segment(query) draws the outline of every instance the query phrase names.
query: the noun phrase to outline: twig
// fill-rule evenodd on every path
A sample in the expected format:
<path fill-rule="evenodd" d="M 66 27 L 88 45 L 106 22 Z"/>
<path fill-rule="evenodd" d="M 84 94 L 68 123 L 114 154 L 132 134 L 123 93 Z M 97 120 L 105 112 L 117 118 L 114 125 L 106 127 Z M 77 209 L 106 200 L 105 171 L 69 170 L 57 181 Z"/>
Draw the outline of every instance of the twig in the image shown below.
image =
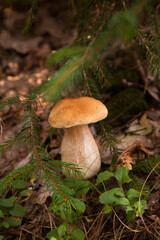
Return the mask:
<path fill-rule="evenodd" d="M 119 217 L 116 213 L 114 209 L 113 208 L 113 213 L 114 211 L 115 215 L 117 218 L 121 223 L 121 224 L 131 231 L 134 232 L 138 233 L 136 232 L 142 232 L 142 230 L 138 230 L 132 229 L 125 224 Z"/>

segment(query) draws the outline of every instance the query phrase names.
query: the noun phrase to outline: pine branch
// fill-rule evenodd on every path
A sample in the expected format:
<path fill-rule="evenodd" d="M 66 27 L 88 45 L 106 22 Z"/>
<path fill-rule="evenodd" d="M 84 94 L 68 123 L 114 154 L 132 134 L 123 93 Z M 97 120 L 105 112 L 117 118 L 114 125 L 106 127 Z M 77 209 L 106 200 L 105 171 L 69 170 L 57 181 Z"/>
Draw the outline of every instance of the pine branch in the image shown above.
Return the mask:
<path fill-rule="evenodd" d="M 23 34 L 28 34 L 31 29 L 32 26 L 34 22 L 36 11 L 38 7 L 38 4 L 43 0 L 33 0 L 32 3 L 32 5 L 27 14 L 27 17 L 24 29 L 23 30 Z"/>
<path fill-rule="evenodd" d="M 72 58 L 72 60 L 75 56 L 79 58 L 80 59 L 84 54 L 86 50 L 86 47 L 76 46 L 70 46 L 72 47 L 65 48 L 58 51 L 52 54 L 51 55 L 48 60 L 48 63 L 49 67 L 52 67 L 58 63 L 59 65 L 59 63 L 63 63 L 68 60 Z"/>
<path fill-rule="evenodd" d="M 101 98 L 101 94 L 98 88 L 98 86 L 94 78 L 91 78 L 93 79 L 87 77 L 85 70 L 83 70 L 83 73 L 87 89 L 87 94 L 85 91 L 85 95 L 88 95 L 99 100 L 99 101 L 103 101 L 102 96 Z"/>
<path fill-rule="evenodd" d="M 68 59 L 72 57 L 72 59 L 62 66 L 55 76 L 47 81 L 44 85 L 37 89 L 37 93 L 45 93 L 45 98 L 49 101 L 56 101 L 60 99 L 60 93 L 64 92 L 67 88 L 72 89 L 75 84 L 79 83 L 83 78 L 82 69 L 86 69 L 95 61 L 100 58 L 103 52 L 106 51 L 115 39 L 119 39 L 126 42 L 131 41 L 135 34 L 135 30 L 137 26 L 138 22 L 138 15 L 139 11 L 134 14 L 134 12 L 138 8 L 138 4 L 136 9 L 133 5 L 133 9 L 114 15 L 110 21 L 106 30 L 97 37 L 93 39 L 90 43 L 87 48 L 75 47 L 67 48 L 56 53 L 52 55 L 49 61 L 50 65 L 54 65 L 54 64 Z M 141 3 L 141 11 L 144 7 Z M 123 33 L 125 28 L 125 34 Z"/>
<path fill-rule="evenodd" d="M 35 103 L 34 102 L 26 100 L 22 100 L 18 98 L 8 98 L 10 99 L 5 99 L 2 104 L 3 108 L 5 103 L 11 107 L 14 105 L 14 107 L 25 110 L 24 115 L 22 122 L 22 128 L 20 134 L 13 138 L 12 138 L 5 142 L 0 145 L 0 154 L 1 156 L 3 152 L 5 152 L 10 149 L 12 151 L 16 151 L 17 147 L 21 148 L 22 144 L 29 142 L 31 137 L 31 120 L 30 115 L 27 110 L 31 108 L 33 112 L 34 118 L 34 134 L 36 139 L 40 142 L 39 135 L 38 119 L 36 115 L 34 110 L 32 108 L 32 104 L 34 103 L 34 107 L 35 107 Z M 13 99 L 13 103 L 12 101 Z"/>
<path fill-rule="evenodd" d="M 146 55 L 148 59 L 150 68 L 150 71 L 153 76 L 158 78 L 160 81 L 160 74 L 159 76 L 160 70 L 160 63 L 159 48 L 160 36 L 156 36 L 156 38 L 153 38 L 152 34 L 149 41 L 148 36 L 141 31 L 139 29 L 139 31 L 137 35 L 138 39 L 141 44 L 146 50 Z"/>
<path fill-rule="evenodd" d="M 27 141 L 25 140 L 28 140 L 29 134 L 27 135 L 24 133 L 22 133 L 17 136 L 1 144 L 3 145 L 0 145 L 0 158 L 3 152 L 4 153 L 8 150 L 14 151 L 13 150 L 13 148 L 15 152 L 18 146 L 20 148 L 22 144 L 23 144 Z"/>
<path fill-rule="evenodd" d="M 153 168 L 156 164 L 160 163 L 160 156 L 158 156 L 158 157 L 146 160 L 141 161 L 136 163 L 133 167 L 133 171 L 138 172 L 143 172 L 149 174 Z M 158 175 L 156 176 L 160 176 L 159 171 L 160 166 L 157 170 L 154 170 L 154 173 Z"/>
<path fill-rule="evenodd" d="M 13 180 L 19 179 L 26 179 L 32 176 L 32 174 L 38 171 L 44 179 L 47 185 L 51 192 L 60 191 L 65 200 L 66 201 L 70 201 L 70 193 L 64 186 L 62 181 L 56 174 L 57 171 L 65 172 L 69 174 L 74 172 L 76 177 L 77 173 L 80 177 L 81 173 L 73 164 L 64 163 L 57 161 L 51 160 L 48 155 L 44 148 L 40 144 L 40 133 L 39 120 L 36 114 L 36 106 L 37 106 L 35 101 L 27 101 L 29 100 L 22 101 L 19 99 L 10 99 L 5 101 L 11 106 L 15 103 L 21 105 L 19 108 L 24 109 L 24 113 L 22 129 L 20 134 L 14 138 L 6 142 L 0 146 L 0 153 L 7 151 L 9 149 L 13 150 L 13 147 L 15 150 L 18 145 L 19 147 L 26 142 L 29 144 L 30 152 L 32 152 L 31 161 L 30 159 L 31 164 L 28 166 L 19 169 L 13 172 L 3 179 L 0 182 L 1 191 L 3 192 L 6 188 L 12 185 Z M 33 100 L 34 98 L 33 94 L 32 96 Z"/>
<path fill-rule="evenodd" d="M 19 98 L 21 97 L 16 97 L 6 98 L 0 101 L 0 111 L 4 111 L 6 107 L 7 108 L 9 109 L 7 110 L 27 110 L 28 108 L 31 104 L 34 105 L 36 104 L 36 100 L 35 98 L 37 97 L 30 95 L 29 97 L 27 96 L 23 97 Z"/>
<path fill-rule="evenodd" d="M 14 109 L 18 110 L 22 109 L 22 99 L 21 101 L 20 97 L 14 97 L 12 98 L 7 98 L 3 100 L 0 101 L 0 110 L 2 111 L 6 109 L 4 108 L 12 109 L 10 108 L 14 107 Z"/>
<path fill-rule="evenodd" d="M 48 167 L 54 171 L 57 171 L 55 170 L 62 172 L 66 175 L 70 176 L 72 173 L 72 177 L 73 175 L 76 179 L 77 175 L 79 177 L 83 177 L 83 173 L 82 173 L 80 168 L 78 168 L 75 164 L 64 162 L 57 160 L 55 160 L 47 159 L 48 163 L 45 163 Z"/>
<path fill-rule="evenodd" d="M 42 87 L 42 91 L 46 92 L 45 96 L 46 100 L 51 101 L 54 99 L 55 102 L 59 100 L 60 98 L 60 94 L 68 88 L 71 89 L 75 86 L 75 84 L 80 82 L 81 80 L 82 82 L 82 69 L 83 59 L 81 58 L 77 58 L 67 63 L 63 66 L 53 78 L 49 79 L 49 81 Z"/>
<path fill-rule="evenodd" d="M 6 188 L 11 187 L 13 183 L 13 181 L 19 179 L 27 180 L 34 174 L 32 173 L 36 173 L 40 166 L 40 164 L 30 164 L 30 165 L 23 167 L 20 168 L 12 172 L 2 179 L 0 181 L 0 195 L 2 195 Z"/>
<path fill-rule="evenodd" d="M 56 194 L 57 191 L 59 191 L 63 197 L 65 202 L 70 202 L 70 197 L 72 194 L 72 193 L 69 189 L 65 187 L 62 181 L 57 175 L 56 173 L 52 171 L 48 168 L 45 166 L 43 166 L 43 173 L 41 170 L 41 174 L 42 180 L 43 178 L 47 187 L 50 192 Z"/>
<path fill-rule="evenodd" d="M 116 138 L 112 132 L 112 128 L 108 125 L 107 120 L 104 120 L 99 123 L 100 125 L 100 131 L 101 141 L 101 145 L 104 146 L 105 149 L 110 148 L 113 161 L 112 159 L 112 161 L 111 170 L 113 170 L 115 166 L 118 156 L 118 154 L 117 150 L 115 146 L 117 140 L 116 139 Z"/>

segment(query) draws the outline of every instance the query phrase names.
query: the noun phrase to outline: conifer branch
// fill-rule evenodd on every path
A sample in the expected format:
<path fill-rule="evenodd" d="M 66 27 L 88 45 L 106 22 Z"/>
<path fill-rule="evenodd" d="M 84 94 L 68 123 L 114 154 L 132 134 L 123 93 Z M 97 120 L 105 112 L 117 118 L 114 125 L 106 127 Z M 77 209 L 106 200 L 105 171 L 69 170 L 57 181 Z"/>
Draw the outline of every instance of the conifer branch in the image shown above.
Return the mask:
<path fill-rule="evenodd" d="M 0 181 L 0 194 L 1 196 L 7 187 L 11 187 L 13 183 L 14 180 L 19 179 L 28 180 L 28 178 L 32 176 L 34 172 L 35 173 L 37 171 L 40 166 L 40 164 L 30 164 L 30 165 L 23 167 L 19 168 L 16 170 L 12 172 L 2 179 Z"/>
<path fill-rule="evenodd" d="M 32 5 L 28 12 L 26 21 L 25 26 L 23 30 L 23 34 L 28 34 L 31 29 L 32 26 L 34 22 L 36 11 L 38 7 L 38 3 L 43 0 L 33 0 L 32 3 Z"/>

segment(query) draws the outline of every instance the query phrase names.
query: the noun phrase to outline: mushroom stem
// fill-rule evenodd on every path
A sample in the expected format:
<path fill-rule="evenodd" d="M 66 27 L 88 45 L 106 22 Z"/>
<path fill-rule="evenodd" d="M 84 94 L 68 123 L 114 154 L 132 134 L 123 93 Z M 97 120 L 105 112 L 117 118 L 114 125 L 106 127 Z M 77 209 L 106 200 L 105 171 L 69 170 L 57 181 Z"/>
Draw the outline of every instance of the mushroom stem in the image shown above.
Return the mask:
<path fill-rule="evenodd" d="M 71 127 L 65 129 L 65 133 L 61 144 L 61 151 L 62 161 L 73 163 L 77 165 L 81 170 L 84 174 L 84 178 L 89 178 L 95 175 L 100 169 L 101 163 L 100 154 L 96 143 L 92 135 L 88 126 L 89 125 L 80 125 L 78 126 Z"/>

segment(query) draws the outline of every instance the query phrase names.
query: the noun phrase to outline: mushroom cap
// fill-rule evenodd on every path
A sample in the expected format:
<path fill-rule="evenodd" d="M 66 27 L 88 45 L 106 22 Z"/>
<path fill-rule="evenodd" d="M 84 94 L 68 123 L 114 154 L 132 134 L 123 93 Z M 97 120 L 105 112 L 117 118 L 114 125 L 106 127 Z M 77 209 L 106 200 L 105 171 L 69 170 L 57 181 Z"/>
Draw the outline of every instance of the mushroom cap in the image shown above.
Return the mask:
<path fill-rule="evenodd" d="M 79 125 L 82 125 L 96 122 L 101 120 L 107 117 L 108 113 L 108 111 L 106 107 L 103 103 L 96 99 L 89 97 L 82 97 L 78 98 L 67 98 L 60 101 L 55 105 L 51 111 L 50 115 L 48 120 L 50 125 L 51 126 L 55 128 L 67 128 Z"/>

